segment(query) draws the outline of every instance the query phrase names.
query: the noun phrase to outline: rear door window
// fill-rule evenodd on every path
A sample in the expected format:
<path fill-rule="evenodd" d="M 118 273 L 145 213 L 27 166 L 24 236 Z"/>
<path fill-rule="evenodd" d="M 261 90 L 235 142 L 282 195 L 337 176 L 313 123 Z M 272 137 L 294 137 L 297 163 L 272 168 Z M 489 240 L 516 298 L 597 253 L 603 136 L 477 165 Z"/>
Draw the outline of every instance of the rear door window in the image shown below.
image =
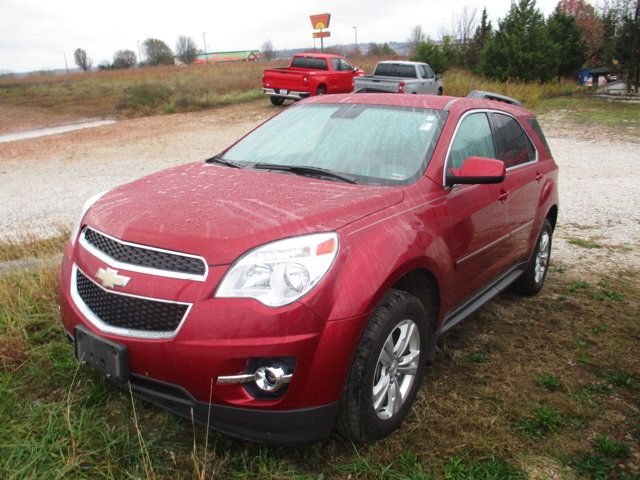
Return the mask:
<path fill-rule="evenodd" d="M 291 67 L 300 68 L 314 69 L 319 70 L 327 70 L 327 63 L 325 59 L 309 57 L 293 57 Z"/>
<path fill-rule="evenodd" d="M 506 169 L 529 162 L 536 160 L 536 152 L 531 142 L 517 120 L 510 116 L 498 113 L 492 113 L 491 116 L 495 139 L 497 158 L 501 160 L 505 163 Z"/>
<path fill-rule="evenodd" d="M 451 146 L 448 161 L 448 168 L 460 168 L 466 159 L 473 156 L 488 158 L 496 158 L 496 151 L 494 143 L 490 124 L 485 112 L 480 112 L 468 115 L 462 121 L 459 126 Z"/>

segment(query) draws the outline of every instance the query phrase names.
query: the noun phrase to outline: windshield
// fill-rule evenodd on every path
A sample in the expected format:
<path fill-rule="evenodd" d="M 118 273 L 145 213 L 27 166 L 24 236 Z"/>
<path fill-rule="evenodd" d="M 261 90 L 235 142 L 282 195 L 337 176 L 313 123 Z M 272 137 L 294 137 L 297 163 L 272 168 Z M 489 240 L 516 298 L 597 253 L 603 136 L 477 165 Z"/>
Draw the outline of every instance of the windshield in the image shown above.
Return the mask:
<path fill-rule="evenodd" d="M 251 133 L 228 150 L 221 158 L 249 167 L 257 163 L 264 164 L 317 167 L 354 177 L 359 184 L 386 185 L 411 183 L 423 174 L 437 142 L 446 113 L 440 110 L 353 104 L 348 105 L 325 104 L 321 105 L 301 105 L 287 109 Z"/>
<path fill-rule="evenodd" d="M 374 76 L 387 76 L 392 77 L 413 78 L 417 78 L 415 65 L 400 64 L 380 63 L 375 68 Z"/>

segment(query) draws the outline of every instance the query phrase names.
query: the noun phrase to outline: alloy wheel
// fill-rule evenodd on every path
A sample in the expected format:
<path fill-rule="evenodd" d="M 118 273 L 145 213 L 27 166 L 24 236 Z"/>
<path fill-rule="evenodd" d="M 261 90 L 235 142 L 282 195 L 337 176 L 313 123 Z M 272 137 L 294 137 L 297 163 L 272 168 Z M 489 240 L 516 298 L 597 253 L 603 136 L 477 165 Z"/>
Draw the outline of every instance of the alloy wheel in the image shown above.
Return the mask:
<path fill-rule="evenodd" d="M 403 406 L 414 383 L 420 360 L 420 333 L 415 321 L 407 319 L 397 324 L 388 336 L 384 343 L 378 358 L 374 375 L 372 390 L 373 407 L 379 419 L 386 420 L 392 418 Z"/>

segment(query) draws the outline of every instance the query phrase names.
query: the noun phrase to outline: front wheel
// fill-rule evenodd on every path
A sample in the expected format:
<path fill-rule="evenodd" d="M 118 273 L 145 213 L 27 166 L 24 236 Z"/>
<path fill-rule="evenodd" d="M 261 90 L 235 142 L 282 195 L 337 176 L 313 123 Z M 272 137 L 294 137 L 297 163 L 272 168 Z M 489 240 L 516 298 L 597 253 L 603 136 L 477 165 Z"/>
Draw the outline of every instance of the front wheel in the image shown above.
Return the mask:
<path fill-rule="evenodd" d="M 435 331 L 422 303 L 417 297 L 401 290 L 392 290 L 374 312 L 366 328 L 354 357 L 340 403 L 337 424 L 341 432 L 356 442 L 369 443 L 384 438 L 398 428 L 408 413 L 417 394 L 427 361 L 433 354 L 429 351 L 434 348 Z"/>
<path fill-rule="evenodd" d="M 272 96 L 270 97 L 271 103 L 275 106 L 281 106 L 284 102 L 285 99 L 281 97 Z"/>
<path fill-rule="evenodd" d="M 550 257 L 553 231 L 551 224 L 548 219 L 545 219 L 542 226 L 533 254 L 523 274 L 517 280 L 514 285 L 516 292 L 521 294 L 529 296 L 537 294 L 541 289 L 544 283 L 548 269 Z"/>
<path fill-rule="evenodd" d="M 319 86 L 316 90 L 316 96 L 318 96 L 326 94 L 326 88 L 323 86 Z"/>

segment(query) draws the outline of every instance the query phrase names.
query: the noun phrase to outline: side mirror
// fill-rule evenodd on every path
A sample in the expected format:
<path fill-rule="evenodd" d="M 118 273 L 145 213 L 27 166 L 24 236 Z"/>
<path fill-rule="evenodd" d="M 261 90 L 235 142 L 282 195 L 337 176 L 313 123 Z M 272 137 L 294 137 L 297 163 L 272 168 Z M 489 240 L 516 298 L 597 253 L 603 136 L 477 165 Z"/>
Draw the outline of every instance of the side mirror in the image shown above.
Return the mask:
<path fill-rule="evenodd" d="M 436 74 L 436 80 L 441 80 L 442 78 L 442 74 Z"/>
<path fill-rule="evenodd" d="M 506 169 L 504 162 L 495 159 L 479 157 L 468 157 L 460 168 L 449 168 L 446 173 L 445 180 L 446 186 L 452 186 L 456 184 L 491 184 L 500 183 L 504 180 Z"/>

